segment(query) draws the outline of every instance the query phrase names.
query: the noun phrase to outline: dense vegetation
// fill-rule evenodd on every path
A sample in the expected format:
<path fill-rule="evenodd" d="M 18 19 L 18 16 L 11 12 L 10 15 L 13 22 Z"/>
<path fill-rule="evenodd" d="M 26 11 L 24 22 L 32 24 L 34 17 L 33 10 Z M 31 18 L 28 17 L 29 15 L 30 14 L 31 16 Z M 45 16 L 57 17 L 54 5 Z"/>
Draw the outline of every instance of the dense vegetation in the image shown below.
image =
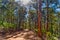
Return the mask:
<path fill-rule="evenodd" d="M 38 8 L 37 8 L 37 5 L 38 3 L 37 3 L 37 0 L 34 0 L 32 2 L 36 2 L 36 3 L 32 3 L 27 5 L 27 7 L 23 5 L 22 7 L 21 4 L 19 4 L 18 2 L 15 2 L 14 0 L 9 0 L 9 1 L 8 0 L 0 0 L 0 30 L 1 32 L 8 32 L 11 33 L 10 31 L 14 32 L 13 31 L 20 30 L 20 29 L 29 29 L 32 30 L 37 33 L 38 32 L 38 23 L 37 22 L 39 21 L 37 19 L 38 19 L 38 14 L 37 14 L 37 10 Z M 43 17 L 41 18 L 41 30 L 43 35 L 42 36 L 44 36 L 44 34 L 46 35 L 48 40 L 56 40 L 56 38 L 58 39 L 60 37 L 60 31 L 59 30 L 60 30 L 60 12 L 59 11 L 57 11 L 58 8 L 60 8 L 60 6 L 57 3 L 52 3 L 53 1 L 50 0 L 50 3 L 47 4 L 44 4 L 45 3 L 44 0 L 42 1 L 42 15 L 41 16 Z M 48 5 L 49 4 L 48 8 L 46 7 L 46 5 Z M 46 25 L 48 25 L 48 31 L 47 31 L 47 26 Z M 48 21 L 48 24 L 47 24 L 47 21 Z M 54 4 L 53 6 L 52 4 Z M 28 11 L 28 10 L 30 10 Z M 47 12 L 47 11 L 49 11 Z M 45 5 L 45 6 L 44 5 Z M 29 8 L 29 9 L 28 9 Z M 48 9 L 48 10 L 47 9 Z M 48 20 L 47 20 L 48 19 Z"/>

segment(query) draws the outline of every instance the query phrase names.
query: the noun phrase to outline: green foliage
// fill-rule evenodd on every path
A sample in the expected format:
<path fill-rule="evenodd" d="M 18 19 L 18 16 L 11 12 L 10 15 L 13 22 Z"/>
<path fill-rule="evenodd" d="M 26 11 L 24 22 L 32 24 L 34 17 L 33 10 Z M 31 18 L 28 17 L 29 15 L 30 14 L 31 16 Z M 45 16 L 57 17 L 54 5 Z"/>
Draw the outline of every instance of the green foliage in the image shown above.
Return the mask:
<path fill-rule="evenodd" d="M 47 36 L 47 40 L 58 40 L 58 38 L 54 35 L 50 33 L 52 32 L 47 32 L 46 35 Z"/>
<path fill-rule="evenodd" d="M 26 8 L 22 6 L 19 5 L 19 4 L 14 2 L 14 0 L 10 0 L 11 1 L 4 5 L 3 7 L 1 2 L 2 2 L 2 0 L 0 0 L 0 9 L 1 11 L 0 11 L 0 27 L 2 27 L 5 28 L 7 31 L 12 28 L 13 30 L 16 30 L 17 27 L 19 29 L 21 26 L 23 29 L 30 29 L 36 32 L 38 32 L 38 28 L 37 27 L 38 27 L 38 24 L 37 24 L 37 18 L 38 16 L 37 16 L 37 10 L 31 10 L 31 9 L 29 9 L 29 12 L 28 12 L 29 16 L 27 18 L 25 18 L 25 15 L 26 15 Z M 47 15 L 47 13 L 46 13 L 47 10 L 46 10 L 47 8 L 43 8 L 44 13 L 42 13 L 42 20 L 41 20 L 42 25 L 41 26 L 42 26 L 41 30 L 44 35 L 46 33 L 46 36 L 47 36 L 48 40 L 55 40 L 55 38 L 57 38 L 58 37 L 58 33 L 57 32 L 59 32 L 60 33 L 60 29 L 59 29 L 59 31 L 58 31 L 58 28 L 60 28 L 60 13 L 56 13 L 54 11 L 52 8 L 48 8 L 48 15 Z M 45 23 L 46 23 L 46 16 L 48 16 L 48 19 L 49 21 L 48 21 L 48 25 L 50 25 L 48 26 L 49 27 L 49 32 L 46 31 L 46 24 Z M 33 5 L 34 8 L 37 9 L 37 6 L 36 5 Z M 14 13 L 15 12 L 15 10 L 17 8 L 16 14 Z M 59 25 L 58 25 L 59 24 Z M 59 34 L 60 35 L 60 34 Z M 56 40 L 57 40 L 57 39 Z"/>
<path fill-rule="evenodd" d="M 0 21 L 0 25 L 2 25 L 2 21 Z"/>
<path fill-rule="evenodd" d="M 10 23 L 6 22 L 3 23 L 3 24 L 5 28 L 15 27 L 15 24 Z"/>
<path fill-rule="evenodd" d="M 0 22 L 0 26 L 4 26 L 2 27 L 9 29 L 7 28 L 12 28 L 16 27 L 16 24 L 13 23 L 3 22 L 3 24 L 1 20 Z"/>

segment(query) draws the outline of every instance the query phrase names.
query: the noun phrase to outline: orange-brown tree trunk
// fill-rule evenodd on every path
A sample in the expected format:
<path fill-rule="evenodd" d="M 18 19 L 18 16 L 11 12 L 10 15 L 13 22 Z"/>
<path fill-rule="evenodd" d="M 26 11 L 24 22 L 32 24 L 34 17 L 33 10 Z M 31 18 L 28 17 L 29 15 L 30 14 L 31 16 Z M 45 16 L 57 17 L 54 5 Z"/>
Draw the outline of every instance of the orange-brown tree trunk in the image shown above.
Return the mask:
<path fill-rule="evenodd" d="M 42 37 L 41 28 L 41 0 L 38 0 L 38 13 L 37 11 L 38 17 L 38 36 Z"/>

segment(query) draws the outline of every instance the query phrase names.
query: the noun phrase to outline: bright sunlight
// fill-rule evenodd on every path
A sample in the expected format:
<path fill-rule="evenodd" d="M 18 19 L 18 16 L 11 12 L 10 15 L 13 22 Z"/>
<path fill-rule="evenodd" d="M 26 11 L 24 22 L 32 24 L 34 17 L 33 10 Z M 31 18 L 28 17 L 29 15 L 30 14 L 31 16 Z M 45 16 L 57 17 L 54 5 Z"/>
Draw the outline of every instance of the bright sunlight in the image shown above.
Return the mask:
<path fill-rule="evenodd" d="M 22 4 L 26 5 L 32 0 L 21 0 Z"/>

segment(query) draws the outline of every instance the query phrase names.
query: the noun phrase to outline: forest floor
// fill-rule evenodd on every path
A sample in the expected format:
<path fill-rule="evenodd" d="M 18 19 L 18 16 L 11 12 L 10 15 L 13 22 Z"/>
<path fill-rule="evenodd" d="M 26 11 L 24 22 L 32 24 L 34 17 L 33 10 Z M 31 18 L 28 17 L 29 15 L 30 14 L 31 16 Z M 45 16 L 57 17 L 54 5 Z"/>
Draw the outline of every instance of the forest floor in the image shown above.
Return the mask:
<path fill-rule="evenodd" d="M 41 38 L 40 38 L 32 31 L 25 29 L 27 30 L 15 32 L 11 34 L 7 35 L 0 35 L 0 40 L 41 40 Z"/>

